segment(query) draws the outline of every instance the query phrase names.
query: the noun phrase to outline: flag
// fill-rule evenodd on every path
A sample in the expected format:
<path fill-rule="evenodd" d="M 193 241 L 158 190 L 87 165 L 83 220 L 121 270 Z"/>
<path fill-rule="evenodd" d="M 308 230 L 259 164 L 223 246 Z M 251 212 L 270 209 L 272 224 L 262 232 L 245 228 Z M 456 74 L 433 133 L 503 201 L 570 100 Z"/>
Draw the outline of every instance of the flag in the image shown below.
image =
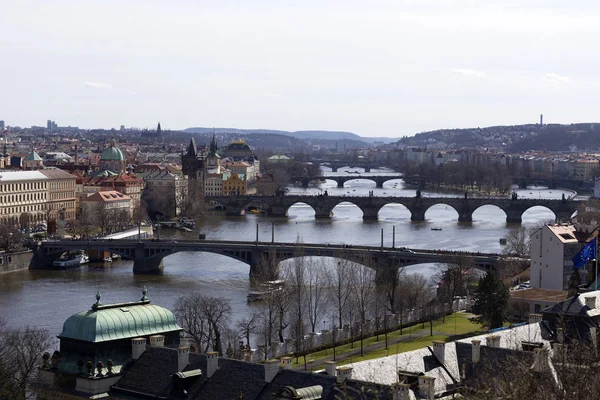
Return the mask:
<path fill-rule="evenodd" d="M 585 265 L 587 262 L 596 258 L 597 248 L 597 240 L 595 239 L 589 242 L 574 256 L 572 260 L 574 264 L 574 268 L 577 269 Z"/>

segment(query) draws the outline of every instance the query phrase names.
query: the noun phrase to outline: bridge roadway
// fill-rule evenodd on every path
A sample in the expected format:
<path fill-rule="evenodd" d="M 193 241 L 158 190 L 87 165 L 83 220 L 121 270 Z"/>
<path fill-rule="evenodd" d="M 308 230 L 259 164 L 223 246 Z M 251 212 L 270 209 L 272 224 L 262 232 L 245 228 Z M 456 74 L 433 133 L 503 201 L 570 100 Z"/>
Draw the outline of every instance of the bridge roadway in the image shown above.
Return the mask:
<path fill-rule="evenodd" d="M 483 205 L 495 205 L 505 212 L 507 223 L 521 223 L 523 213 L 533 206 L 543 206 L 551 210 L 559 221 L 567 221 L 577 209 L 579 202 L 574 200 L 518 199 L 499 197 L 480 198 L 474 197 L 395 197 L 361 196 L 287 195 L 265 196 L 243 195 L 241 196 L 219 196 L 207 197 L 208 200 L 215 201 L 225 207 L 227 215 L 243 215 L 246 208 L 251 205 L 261 206 L 273 216 L 283 217 L 287 215 L 289 208 L 296 203 L 306 203 L 314 209 L 316 218 L 328 218 L 332 216 L 333 208 L 343 202 L 349 202 L 359 207 L 363 213 L 363 219 L 377 219 L 379 211 L 382 207 L 388 204 L 402 204 L 411 212 L 411 221 L 424 221 L 426 212 L 431 206 L 439 204 L 447 205 L 458 212 L 458 222 L 473 222 L 473 212 Z"/>
<path fill-rule="evenodd" d="M 472 260 L 474 267 L 485 270 L 493 267 L 504 259 L 498 255 L 489 253 L 473 253 L 384 247 L 358 246 L 341 244 L 281 243 L 215 240 L 176 241 L 168 240 L 100 240 L 49 240 L 36 243 L 33 247 L 34 253 L 31 268 L 49 268 L 56 259 L 65 252 L 79 250 L 94 250 L 115 253 L 134 261 L 133 272 L 137 274 L 162 273 L 163 267 L 163 257 L 179 252 L 206 252 L 219 254 L 236 259 L 250 265 L 250 278 L 254 280 L 271 280 L 277 278 L 279 262 L 291 258 L 306 256 L 322 256 L 349 260 L 375 269 L 380 280 L 392 273 L 402 266 L 426 263 L 444 263 L 466 258 Z"/>
<path fill-rule="evenodd" d="M 346 175 L 339 175 L 333 176 L 329 175 L 325 175 L 317 177 L 293 177 L 289 180 L 293 182 L 301 182 L 303 188 L 307 188 L 311 181 L 332 180 L 337 182 L 337 188 L 343 188 L 345 183 L 346 182 L 359 179 L 375 181 L 377 188 L 383 188 L 383 184 L 388 181 L 402 178 L 402 174 L 352 174 L 350 173 Z"/>

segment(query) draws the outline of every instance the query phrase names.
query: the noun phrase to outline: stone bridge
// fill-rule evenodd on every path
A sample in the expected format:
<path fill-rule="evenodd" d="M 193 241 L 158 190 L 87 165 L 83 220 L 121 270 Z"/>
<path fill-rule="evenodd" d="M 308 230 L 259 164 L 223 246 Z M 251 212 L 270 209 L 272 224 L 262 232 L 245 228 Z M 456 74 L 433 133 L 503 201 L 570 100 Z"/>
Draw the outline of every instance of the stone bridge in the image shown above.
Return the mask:
<path fill-rule="evenodd" d="M 377 219 L 379 210 L 384 206 L 390 204 L 400 204 L 406 207 L 410 212 L 412 221 L 425 221 L 425 211 L 435 205 L 442 204 L 453 208 L 459 215 L 458 222 L 472 222 L 474 210 L 486 205 L 495 205 L 505 212 L 507 223 L 521 223 L 523 213 L 533 206 L 542 206 L 551 210 L 559 221 L 567 221 L 577 209 L 579 202 L 571 200 L 523 199 L 502 198 L 498 197 L 484 198 L 440 197 L 377 197 L 305 195 L 254 196 L 247 195 L 243 196 L 219 196 L 206 198 L 224 206 L 228 215 L 242 215 L 247 207 L 251 205 L 260 206 L 264 209 L 269 211 L 272 216 L 286 216 L 290 207 L 297 203 L 305 203 L 314 209 L 316 218 L 331 218 L 334 207 L 341 203 L 348 202 L 356 205 L 363 211 L 363 219 Z"/>
<path fill-rule="evenodd" d="M 346 182 L 354 180 L 369 180 L 375 182 L 377 188 L 383 188 L 383 184 L 388 181 L 396 179 L 401 179 L 401 174 L 348 174 L 346 175 L 329 176 L 311 177 L 294 177 L 290 179 L 293 182 L 302 182 L 302 187 L 307 188 L 310 182 L 313 181 L 332 180 L 337 182 L 337 188 L 343 188 L 345 183 Z"/>
<path fill-rule="evenodd" d="M 63 240 L 38 242 L 33 248 L 34 254 L 30 268 L 51 268 L 53 261 L 65 252 L 79 250 L 96 250 L 119 254 L 124 258 L 133 260 L 133 272 L 137 274 L 161 273 L 163 269 L 163 258 L 174 253 L 185 251 L 206 252 L 215 253 L 236 259 L 250 265 L 250 280 L 271 280 L 277 278 L 279 262 L 290 258 L 314 256 L 333 257 L 359 263 L 375 269 L 380 282 L 385 281 L 387 274 L 392 273 L 402 266 L 426 263 L 442 263 L 470 259 L 475 268 L 485 270 L 493 267 L 504 260 L 499 255 L 461 252 L 422 250 L 416 249 L 328 244 L 248 242 L 220 240 L 176 241 L 164 240 L 100 240 Z"/>

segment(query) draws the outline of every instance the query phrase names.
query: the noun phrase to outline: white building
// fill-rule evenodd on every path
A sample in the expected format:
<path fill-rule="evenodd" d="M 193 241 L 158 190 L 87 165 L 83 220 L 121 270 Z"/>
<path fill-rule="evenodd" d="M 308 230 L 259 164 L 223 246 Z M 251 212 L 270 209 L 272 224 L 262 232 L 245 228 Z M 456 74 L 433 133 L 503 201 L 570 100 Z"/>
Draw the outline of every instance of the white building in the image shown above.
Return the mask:
<path fill-rule="evenodd" d="M 46 221 L 46 213 L 49 196 L 48 189 L 48 177 L 39 171 L 2 171 L 0 174 L 0 219 L 17 224 L 22 215 L 27 214 L 29 222 L 38 223 Z"/>
<path fill-rule="evenodd" d="M 538 288 L 560 290 L 564 290 L 568 289 L 570 278 L 573 272 L 573 258 L 588 240 L 579 241 L 577 237 L 582 235 L 589 239 L 589 234 L 580 235 L 575 229 L 574 225 L 547 225 L 534 232 L 531 236 L 530 265 L 530 271 L 531 287 Z M 585 266 L 579 269 L 582 284 L 589 283 L 587 267 Z"/>

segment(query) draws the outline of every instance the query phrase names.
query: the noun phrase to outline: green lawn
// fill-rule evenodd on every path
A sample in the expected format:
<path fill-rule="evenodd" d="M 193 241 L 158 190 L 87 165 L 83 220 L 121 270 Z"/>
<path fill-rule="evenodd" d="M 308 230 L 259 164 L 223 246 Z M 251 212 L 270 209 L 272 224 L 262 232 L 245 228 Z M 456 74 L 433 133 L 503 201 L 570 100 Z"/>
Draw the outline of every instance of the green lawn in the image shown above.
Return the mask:
<path fill-rule="evenodd" d="M 439 335 L 429 336 L 429 323 L 415 325 L 411 327 L 403 329 L 402 336 L 399 330 L 388 333 L 388 342 L 401 337 L 405 338 L 405 341 L 397 344 L 390 344 L 388 351 L 384 348 L 376 350 L 366 354 L 362 357 L 352 357 L 340 362 L 341 364 L 355 362 L 358 360 L 366 360 L 388 355 L 409 351 L 432 345 L 434 340 L 441 340 L 445 341 L 450 336 L 457 335 L 474 334 L 482 332 L 482 325 L 469 322 L 470 314 L 460 313 L 456 313 L 445 317 L 444 323 L 441 319 L 434 321 L 433 328 L 434 333 L 439 333 Z M 336 357 L 343 357 L 345 353 L 360 348 L 360 341 L 355 341 L 353 345 L 349 343 L 336 347 Z M 324 350 L 307 355 L 306 359 L 318 360 L 333 355 L 333 349 Z M 376 336 L 363 339 L 363 346 L 365 347 L 373 344 L 385 342 L 385 335 L 381 334 L 378 341 Z M 303 358 L 299 358 L 295 365 L 303 364 Z M 427 336 L 411 338 L 415 334 L 423 335 L 424 332 Z"/>
<path fill-rule="evenodd" d="M 390 345 L 388 349 L 383 348 L 366 354 L 363 356 L 356 356 L 348 358 L 338 362 L 338 365 L 342 365 L 383 357 L 400 353 L 419 349 L 428 346 L 433 346 L 433 341 L 446 341 L 447 336 L 439 335 L 435 335 L 433 336 L 427 336 L 418 338 L 405 342 Z"/>

